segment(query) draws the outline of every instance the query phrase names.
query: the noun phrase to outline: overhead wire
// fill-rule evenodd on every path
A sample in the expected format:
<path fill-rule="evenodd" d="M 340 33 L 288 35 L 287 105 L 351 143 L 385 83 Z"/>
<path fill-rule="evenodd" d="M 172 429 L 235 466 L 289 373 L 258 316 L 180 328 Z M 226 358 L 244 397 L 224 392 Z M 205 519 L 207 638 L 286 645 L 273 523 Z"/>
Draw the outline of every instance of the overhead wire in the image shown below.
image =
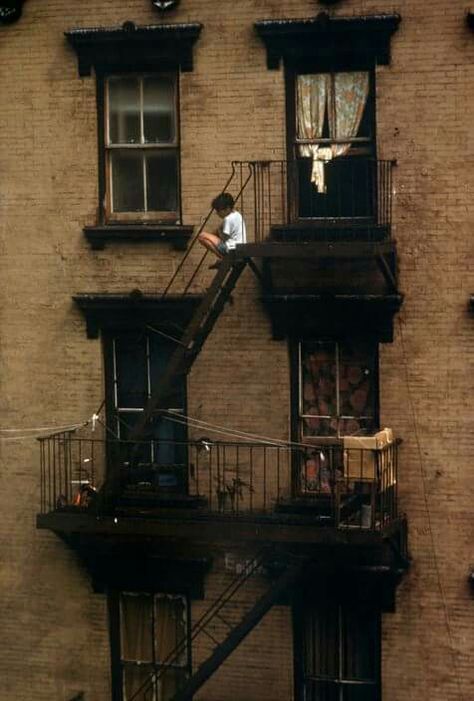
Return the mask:
<path fill-rule="evenodd" d="M 398 324 L 401 343 L 402 357 L 404 368 L 408 399 L 409 404 L 412 417 L 413 429 L 418 454 L 423 498 L 426 514 L 428 530 L 430 536 L 431 548 L 438 587 L 442 603 L 445 625 L 448 635 L 450 652 L 454 668 L 460 701 L 463 701 L 464 697 L 460 683 L 457 654 L 455 650 L 454 641 L 446 597 L 442 580 L 435 540 L 425 475 L 423 453 L 419 433 L 417 416 L 411 390 L 408 368 L 407 358 L 403 333 L 402 321 L 399 317 Z"/>
<path fill-rule="evenodd" d="M 229 427 L 200 420 L 183 414 L 168 410 L 164 414 L 164 418 L 184 425 L 188 424 L 195 428 L 200 428 L 208 430 L 218 434 L 242 438 L 267 445 L 271 445 L 275 447 L 295 447 L 308 449 L 312 444 L 283 440 L 230 428 Z"/>

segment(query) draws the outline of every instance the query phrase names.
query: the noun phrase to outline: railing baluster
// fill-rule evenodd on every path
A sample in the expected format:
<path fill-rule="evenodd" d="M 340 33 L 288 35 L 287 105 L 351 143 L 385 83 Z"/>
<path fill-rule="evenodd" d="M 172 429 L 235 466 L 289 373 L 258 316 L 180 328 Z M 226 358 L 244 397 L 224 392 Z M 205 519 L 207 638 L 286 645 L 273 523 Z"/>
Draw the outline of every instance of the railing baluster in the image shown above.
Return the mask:
<path fill-rule="evenodd" d="M 278 447 L 276 448 L 277 452 L 277 504 L 280 500 L 280 448 Z"/>
<path fill-rule="evenodd" d="M 199 481 L 200 463 L 199 465 L 200 455 L 199 450 L 197 446 L 193 446 L 194 451 L 195 455 L 195 475 L 194 475 L 196 494 L 198 496 L 200 496 Z"/>
<path fill-rule="evenodd" d="M 249 498 L 250 512 L 253 512 L 253 486 L 254 482 L 253 477 L 253 447 L 249 447 L 250 455 L 249 453 L 250 472 L 249 481 L 250 485 L 249 492 Z"/>
<path fill-rule="evenodd" d="M 267 468 L 267 448 L 265 445 L 263 449 L 264 450 L 263 457 L 263 511 L 266 512 L 266 494 L 267 494 L 266 490 Z"/>
<path fill-rule="evenodd" d="M 283 500 L 305 498 L 308 508 L 313 498 L 316 513 L 330 499 L 330 512 L 335 526 L 382 529 L 397 517 L 398 509 L 398 443 L 387 445 L 382 449 L 317 445 L 308 446 L 307 450 L 280 445 L 265 445 L 249 442 L 208 442 L 209 452 L 201 443 L 192 441 L 160 441 L 160 456 L 153 462 L 148 495 L 160 496 L 164 489 L 163 477 L 172 467 L 176 472 L 183 469 L 183 449 L 188 471 L 187 494 L 208 497 L 205 508 L 210 512 L 239 516 L 243 514 L 266 513 Z M 40 440 L 40 509 L 43 514 L 68 505 L 87 506 L 86 492 L 96 487 L 99 465 L 97 461 L 107 454 L 111 460 L 118 457 L 118 451 L 126 458 L 126 451 L 137 447 L 137 443 L 81 438 L 65 432 Z M 134 471 L 129 462 L 123 486 L 149 478 Z M 166 459 L 168 445 L 176 446 L 175 464 Z M 150 444 L 143 442 L 141 450 Z M 321 519 L 327 519 L 327 513 Z"/>
<path fill-rule="evenodd" d="M 208 465 L 209 463 L 208 472 L 208 480 L 209 482 L 208 489 L 209 507 L 212 512 L 213 499 L 212 498 L 212 466 L 214 454 L 214 446 L 211 445 L 209 455 Z M 217 451 L 218 451 L 218 446 L 216 447 Z"/>

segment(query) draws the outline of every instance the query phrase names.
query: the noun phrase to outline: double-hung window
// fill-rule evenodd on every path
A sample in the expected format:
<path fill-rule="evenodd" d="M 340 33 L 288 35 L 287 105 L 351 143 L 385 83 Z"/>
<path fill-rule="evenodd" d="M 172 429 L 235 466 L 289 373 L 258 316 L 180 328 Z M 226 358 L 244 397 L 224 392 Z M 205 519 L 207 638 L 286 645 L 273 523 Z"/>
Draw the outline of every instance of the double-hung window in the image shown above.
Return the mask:
<path fill-rule="evenodd" d="M 120 664 L 122 687 L 121 701 L 167 701 L 173 697 L 188 675 L 190 663 L 188 636 L 189 615 L 187 602 L 184 597 L 159 594 L 125 592 L 120 594 L 119 600 L 120 610 Z"/>
<path fill-rule="evenodd" d="M 133 74 L 109 75 L 105 80 L 105 207 L 108 221 L 161 221 L 176 222 L 179 218 L 179 141 L 177 107 L 177 73 L 172 73 L 158 74 Z"/>
<path fill-rule="evenodd" d="M 299 642 L 301 653 L 300 658 L 296 660 L 299 678 L 298 699 L 306 701 L 380 701 L 380 612 L 371 608 L 345 605 L 335 602 L 323 602 L 306 606 L 300 613 L 299 629 L 301 638 Z"/>
<path fill-rule="evenodd" d="M 377 343 L 370 341 L 360 340 L 350 342 L 322 341 L 303 342 L 299 344 L 299 426 L 301 439 L 324 436 L 364 435 L 374 430 L 377 424 Z"/>
<path fill-rule="evenodd" d="M 110 434 L 122 442 L 123 459 L 126 467 L 126 480 L 129 485 L 141 485 L 154 490 L 168 490 L 185 492 L 187 487 L 187 463 L 185 443 L 186 429 L 179 417 L 185 412 L 186 394 L 185 378 L 179 377 L 169 398 L 168 409 L 173 411 L 175 419 L 163 417 L 152 418 L 146 440 L 138 444 L 128 443 L 130 433 L 142 414 L 147 401 L 160 383 L 175 345 L 155 332 L 136 329 L 107 334 L 105 347 L 106 355 L 106 381 L 108 426 Z"/>

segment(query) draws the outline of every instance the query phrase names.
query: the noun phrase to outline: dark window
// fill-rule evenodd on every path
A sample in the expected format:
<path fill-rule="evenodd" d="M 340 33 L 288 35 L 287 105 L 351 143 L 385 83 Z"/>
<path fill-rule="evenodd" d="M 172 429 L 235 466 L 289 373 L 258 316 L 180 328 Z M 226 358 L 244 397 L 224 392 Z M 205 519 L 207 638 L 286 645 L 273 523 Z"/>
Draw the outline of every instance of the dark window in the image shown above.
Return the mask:
<path fill-rule="evenodd" d="M 176 420 L 165 418 L 152 420 L 146 439 L 141 444 L 127 443 L 131 430 L 142 413 L 147 401 L 159 385 L 175 344 L 157 333 L 137 329 L 109 335 L 106 340 L 108 423 L 110 434 L 124 442 L 121 454 L 127 470 L 127 483 L 163 490 L 184 491 L 186 487 L 187 461 L 185 444 L 186 432 L 184 425 L 180 421 L 180 417 L 186 410 L 186 390 L 185 379 L 182 375 L 177 379 L 169 400 L 168 409 L 173 411 Z"/>
<path fill-rule="evenodd" d="M 373 432 L 377 425 L 377 344 L 363 340 L 355 342 L 319 341 L 303 342 L 299 345 L 299 438 L 304 439 L 314 436 L 327 436 L 362 435 Z"/>
<path fill-rule="evenodd" d="M 291 106 L 294 116 L 292 120 L 294 127 L 292 154 L 296 170 L 295 175 L 298 192 L 298 213 L 299 217 L 365 219 L 373 217 L 375 213 L 377 169 L 375 159 L 375 122 L 373 73 L 367 70 L 295 74 L 294 79 L 294 99 Z"/>
<path fill-rule="evenodd" d="M 178 220 L 179 198 L 179 150 L 177 104 L 177 74 L 132 75 L 108 76 L 105 80 L 105 113 L 104 126 L 105 164 L 105 189 L 106 211 L 109 220 L 128 221 L 174 221 Z"/>
<path fill-rule="evenodd" d="M 298 686 L 297 699 L 307 701 L 380 701 L 380 613 L 370 608 L 362 607 L 354 607 L 326 601 L 315 605 L 308 605 L 297 614 L 297 647 L 301 652 L 300 659 L 296 659 Z"/>
<path fill-rule="evenodd" d="M 114 697 L 123 701 L 167 701 L 173 697 L 188 675 L 190 667 L 190 650 L 188 642 L 189 617 L 188 604 L 184 597 L 167 595 L 130 592 L 122 592 L 115 600 L 115 608 L 111 615 L 119 618 L 119 625 L 111 628 L 117 632 L 120 641 L 113 641 L 112 649 L 115 650 L 116 683 L 120 685 L 120 689 L 114 689 Z"/>

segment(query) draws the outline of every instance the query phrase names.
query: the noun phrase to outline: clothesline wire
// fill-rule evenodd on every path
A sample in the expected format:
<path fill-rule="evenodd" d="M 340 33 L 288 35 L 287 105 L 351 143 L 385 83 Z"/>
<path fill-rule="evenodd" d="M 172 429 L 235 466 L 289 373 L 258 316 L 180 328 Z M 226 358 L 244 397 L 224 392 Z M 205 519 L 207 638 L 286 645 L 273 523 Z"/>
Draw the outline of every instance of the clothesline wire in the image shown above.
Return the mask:
<path fill-rule="evenodd" d="M 172 411 L 167 411 L 164 418 L 184 425 L 188 424 L 195 428 L 202 428 L 222 435 L 226 435 L 243 438 L 264 444 L 269 444 L 278 447 L 295 447 L 309 449 L 311 444 L 292 441 L 286 441 L 282 439 L 277 439 L 270 437 L 229 428 L 229 427 L 200 420 L 186 415 L 180 412 L 179 414 Z"/>
<path fill-rule="evenodd" d="M 0 432 L 17 433 L 38 433 L 48 431 L 65 430 L 78 428 L 85 425 L 88 421 L 77 422 L 77 423 L 52 426 L 27 427 L 23 428 L 0 428 Z"/>

